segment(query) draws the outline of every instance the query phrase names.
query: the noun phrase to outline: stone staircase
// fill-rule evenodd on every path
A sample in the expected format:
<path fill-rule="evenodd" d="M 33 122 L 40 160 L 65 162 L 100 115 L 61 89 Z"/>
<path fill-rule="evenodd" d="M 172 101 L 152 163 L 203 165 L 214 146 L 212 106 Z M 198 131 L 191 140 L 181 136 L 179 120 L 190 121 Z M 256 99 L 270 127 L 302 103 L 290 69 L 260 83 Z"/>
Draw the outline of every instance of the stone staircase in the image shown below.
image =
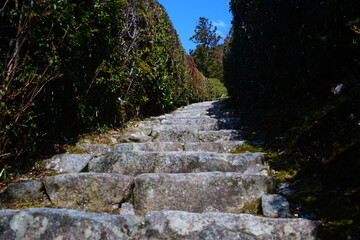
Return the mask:
<path fill-rule="evenodd" d="M 11 184 L 1 195 L 2 202 L 11 201 L 29 201 L 48 208 L 31 208 L 19 210 L 0 210 L 0 239 L 220 239 L 316 239 L 317 224 L 305 219 L 291 218 L 287 202 L 281 196 L 269 194 L 275 192 L 275 181 L 267 175 L 263 153 L 234 153 L 245 144 L 239 129 L 240 120 L 236 110 L 225 108 L 225 101 L 195 103 L 170 113 L 139 123 L 135 127 L 129 128 L 126 134 L 115 136 L 121 143 L 111 147 L 104 145 L 85 145 L 92 154 L 68 154 L 56 156 L 46 161 L 47 168 L 57 169 L 63 174 L 45 177 L 42 181 Z M 263 214 L 268 217 L 243 214 L 245 207 L 263 198 Z"/>

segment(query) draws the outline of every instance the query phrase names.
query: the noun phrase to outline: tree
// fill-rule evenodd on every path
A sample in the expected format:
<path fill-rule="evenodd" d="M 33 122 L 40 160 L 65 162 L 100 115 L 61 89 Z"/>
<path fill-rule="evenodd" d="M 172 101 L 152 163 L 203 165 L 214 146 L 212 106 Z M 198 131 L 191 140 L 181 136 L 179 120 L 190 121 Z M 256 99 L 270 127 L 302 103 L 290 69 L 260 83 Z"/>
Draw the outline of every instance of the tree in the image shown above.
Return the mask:
<path fill-rule="evenodd" d="M 215 51 L 219 41 L 220 41 L 221 37 L 217 35 L 216 30 L 217 32 L 217 27 L 213 25 L 209 19 L 200 16 L 198 24 L 194 29 L 195 34 L 189 39 L 197 44 L 196 49 L 190 51 L 190 55 L 194 58 L 195 63 L 198 69 L 203 73 L 205 77 L 218 77 L 213 73 L 212 69 L 217 69 L 213 67 L 216 63 L 215 59 L 216 57 Z"/>
<path fill-rule="evenodd" d="M 191 37 L 190 36 L 190 40 L 197 44 L 199 44 L 207 48 L 214 47 L 217 45 L 221 38 L 221 37 L 216 34 L 217 28 L 216 26 L 214 27 L 211 22 L 207 18 L 201 17 L 200 16 L 198 24 L 194 30 L 195 34 Z"/>

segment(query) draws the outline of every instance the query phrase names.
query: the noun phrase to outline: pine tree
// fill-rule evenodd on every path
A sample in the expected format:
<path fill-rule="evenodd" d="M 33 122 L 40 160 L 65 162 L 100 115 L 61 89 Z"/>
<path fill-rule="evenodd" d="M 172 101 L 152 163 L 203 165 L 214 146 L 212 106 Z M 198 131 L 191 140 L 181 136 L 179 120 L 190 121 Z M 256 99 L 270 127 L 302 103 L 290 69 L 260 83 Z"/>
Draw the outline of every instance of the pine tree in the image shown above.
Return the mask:
<path fill-rule="evenodd" d="M 205 77 L 210 77 L 208 78 L 216 77 L 211 69 L 214 69 L 213 65 L 215 64 L 215 49 L 219 42 L 221 37 L 217 35 L 216 30 L 217 32 L 217 26 L 213 26 L 212 22 L 208 19 L 200 16 L 198 24 L 194 30 L 195 34 L 189 39 L 197 44 L 196 49 L 190 51 L 190 55 L 194 58 L 195 63 L 198 69 L 203 73 Z"/>

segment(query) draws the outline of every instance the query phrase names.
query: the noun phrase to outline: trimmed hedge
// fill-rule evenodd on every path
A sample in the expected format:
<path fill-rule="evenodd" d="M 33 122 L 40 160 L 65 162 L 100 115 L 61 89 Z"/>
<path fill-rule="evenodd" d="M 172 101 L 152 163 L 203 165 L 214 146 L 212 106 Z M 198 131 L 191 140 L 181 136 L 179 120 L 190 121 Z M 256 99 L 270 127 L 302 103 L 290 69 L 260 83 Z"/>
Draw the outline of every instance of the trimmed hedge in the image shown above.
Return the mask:
<path fill-rule="evenodd" d="M 164 8 L 154 0 L 137 1 L 133 0 L 90 0 L 86 1 L 72 0 L 53 0 L 45 1 L 15 0 L 6 2 L 0 13 L 0 45 L 1 49 L 0 74 L 0 164 L 33 151 L 39 151 L 42 146 L 47 149 L 54 139 L 72 137 L 85 130 L 119 126 L 129 120 L 152 114 L 158 114 L 188 103 L 207 99 L 208 95 L 198 94 L 197 88 L 208 83 L 203 79 L 194 79 L 184 50 Z"/>

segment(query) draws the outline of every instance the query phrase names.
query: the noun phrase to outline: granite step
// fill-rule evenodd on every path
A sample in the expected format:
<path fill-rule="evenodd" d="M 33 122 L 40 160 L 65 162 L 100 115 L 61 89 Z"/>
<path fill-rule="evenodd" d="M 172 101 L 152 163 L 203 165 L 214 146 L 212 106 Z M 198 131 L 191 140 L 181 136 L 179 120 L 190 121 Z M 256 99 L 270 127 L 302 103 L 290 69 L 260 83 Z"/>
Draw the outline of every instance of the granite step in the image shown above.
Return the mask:
<path fill-rule="evenodd" d="M 139 152 L 135 151 L 123 152 L 118 152 L 114 151 L 92 158 L 89 162 L 87 170 L 90 172 L 111 173 L 117 173 L 129 175 L 136 175 L 144 173 L 177 173 L 200 172 L 209 172 L 213 171 L 230 172 L 244 172 L 250 167 L 262 164 L 264 157 L 263 153 L 252 153 L 234 154 L 207 152 L 174 151 L 170 152 Z"/>
<path fill-rule="evenodd" d="M 205 173 L 187 173 L 169 174 L 163 173 L 143 174 L 135 177 L 134 200 L 134 207 L 136 214 L 143 216 L 149 211 L 164 210 L 177 210 L 193 212 L 217 212 L 240 213 L 245 203 L 251 202 L 258 199 L 263 195 L 273 191 L 275 187 L 275 181 L 271 177 L 264 175 L 248 175 L 237 172 L 207 172 Z"/>
<path fill-rule="evenodd" d="M 114 151 L 120 152 L 133 151 L 157 151 L 161 152 L 168 151 L 197 151 L 208 152 L 229 153 L 234 151 L 244 145 L 246 141 L 223 141 L 221 142 L 188 142 L 184 143 L 180 142 L 156 142 L 134 143 L 126 143 L 118 144 L 114 145 Z"/>
<path fill-rule="evenodd" d="M 152 140 L 154 142 L 214 142 L 225 141 L 238 140 L 242 140 L 241 133 L 242 135 L 242 131 L 238 130 L 216 130 L 208 131 L 188 130 L 184 130 L 180 131 L 180 130 L 173 129 L 169 130 L 155 131 L 151 132 Z"/>

